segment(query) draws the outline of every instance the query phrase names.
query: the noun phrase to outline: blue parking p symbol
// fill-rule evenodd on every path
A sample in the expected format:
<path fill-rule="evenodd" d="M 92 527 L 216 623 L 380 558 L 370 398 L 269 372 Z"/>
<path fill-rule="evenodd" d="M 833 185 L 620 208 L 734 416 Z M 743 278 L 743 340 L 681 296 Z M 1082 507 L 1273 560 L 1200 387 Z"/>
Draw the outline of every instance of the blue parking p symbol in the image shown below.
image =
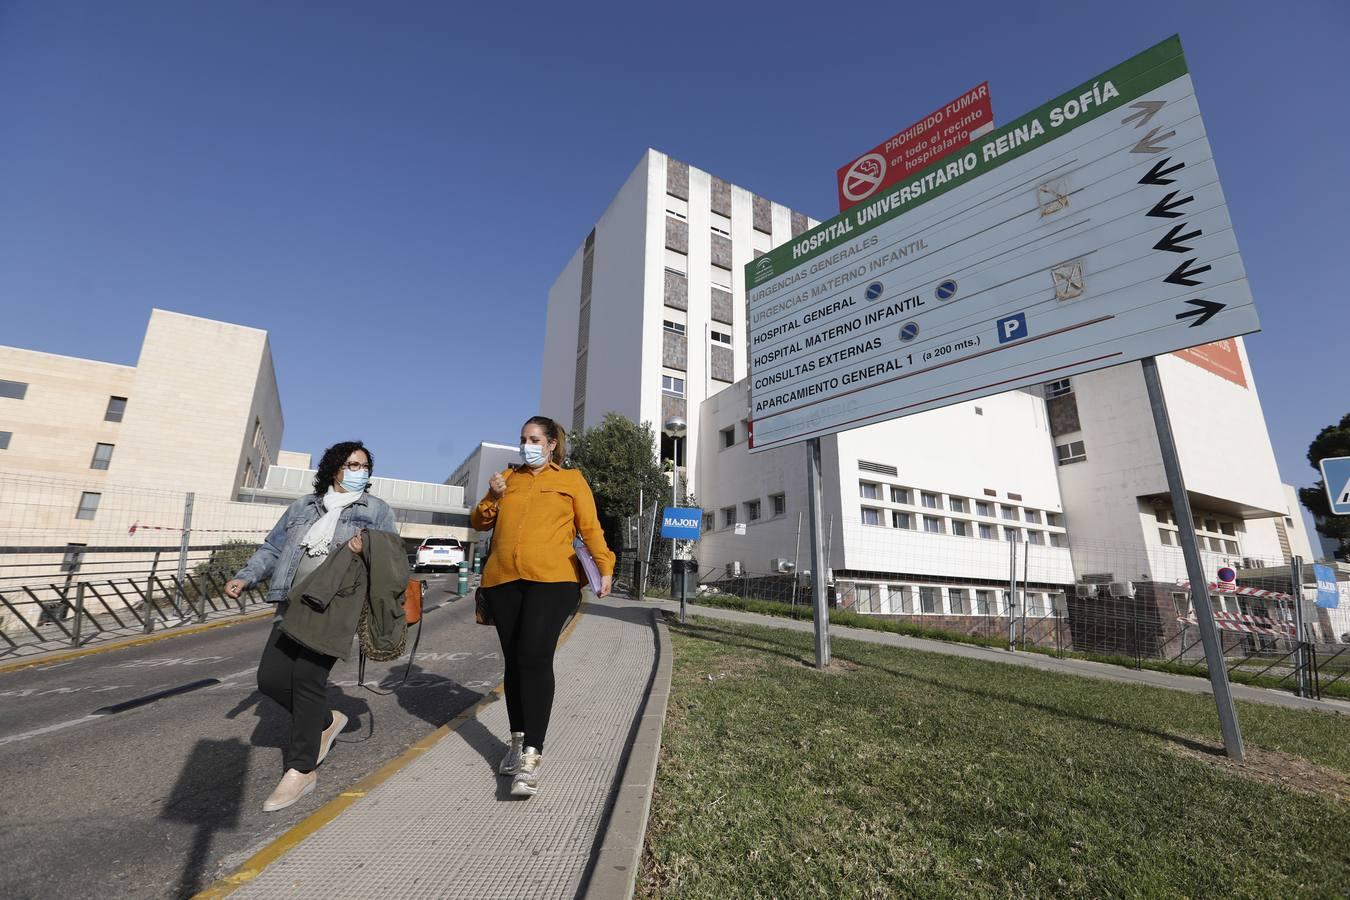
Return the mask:
<path fill-rule="evenodd" d="M 998 320 L 997 325 L 999 343 L 1006 343 L 1027 337 L 1028 333 L 1026 321 L 1024 312 Z"/>

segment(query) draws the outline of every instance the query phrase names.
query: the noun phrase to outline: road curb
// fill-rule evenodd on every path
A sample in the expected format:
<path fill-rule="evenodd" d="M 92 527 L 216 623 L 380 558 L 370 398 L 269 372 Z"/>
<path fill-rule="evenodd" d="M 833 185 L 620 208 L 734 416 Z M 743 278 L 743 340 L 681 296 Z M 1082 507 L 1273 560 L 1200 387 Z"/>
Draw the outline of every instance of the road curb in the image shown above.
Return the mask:
<path fill-rule="evenodd" d="M 669 696 L 672 668 L 671 642 L 662 611 L 654 608 L 651 612 L 656 648 L 656 662 L 630 750 L 627 757 L 597 857 L 593 863 L 583 896 L 597 900 L 633 897 L 643 850 Z"/>
<path fill-rule="evenodd" d="M 348 788 L 270 842 L 228 875 L 193 896 L 192 900 L 216 900 L 227 896 L 256 878 L 270 865 L 335 819 L 356 802 L 419 758 L 440 741 L 477 716 L 482 709 L 499 699 L 504 691 L 504 681 L 492 689 L 471 707 L 416 742 L 406 750 Z M 587 603 L 584 592 L 581 604 L 560 637 L 559 646 L 563 645 L 576 629 Z"/>
<path fill-rule="evenodd" d="M 172 638 L 194 634 L 247 622 L 274 615 L 275 609 L 270 607 L 255 612 L 235 617 L 189 626 L 181 626 L 150 635 L 129 638 L 124 640 L 113 639 L 97 646 L 67 651 L 56 650 L 41 654 L 34 654 L 21 660 L 0 665 L 0 674 L 41 666 L 65 662 L 109 651 L 149 644 Z"/>

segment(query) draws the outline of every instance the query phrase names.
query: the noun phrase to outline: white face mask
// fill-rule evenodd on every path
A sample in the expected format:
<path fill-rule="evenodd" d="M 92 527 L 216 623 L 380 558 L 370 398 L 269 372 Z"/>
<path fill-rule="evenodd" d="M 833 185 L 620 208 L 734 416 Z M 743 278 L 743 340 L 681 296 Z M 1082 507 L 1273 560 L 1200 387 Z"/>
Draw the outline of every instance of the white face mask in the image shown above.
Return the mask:
<path fill-rule="evenodd" d="M 538 467 L 543 463 L 546 457 L 545 449 L 542 445 L 536 444 L 522 444 L 520 447 L 520 453 L 525 464 L 531 467 Z"/>

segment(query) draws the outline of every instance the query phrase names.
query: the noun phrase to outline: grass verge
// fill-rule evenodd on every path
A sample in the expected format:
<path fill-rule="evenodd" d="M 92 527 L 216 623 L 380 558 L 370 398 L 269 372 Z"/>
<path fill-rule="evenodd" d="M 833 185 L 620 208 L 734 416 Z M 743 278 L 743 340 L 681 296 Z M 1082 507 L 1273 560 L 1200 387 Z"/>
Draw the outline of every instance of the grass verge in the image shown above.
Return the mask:
<path fill-rule="evenodd" d="M 907 622 L 896 622 L 844 610 L 830 610 L 830 622 L 836 625 L 888 632 L 929 639 L 983 646 L 1005 648 L 1007 643 L 1006 637 L 995 638 L 957 633 Z M 1058 652 L 1048 648 L 1026 647 L 1018 651 L 1092 661 L 1130 668 L 1139 668 L 1167 673 L 1207 678 L 1208 674 L 1204 665 L 1184 664 L 1158 660 L 1138 660 L 1130 656 L 1080 652 L 1069 650 Z M 725 594 L 702 594 L 697 597 L 697 605 L 731 609 L 805 621 L 813 620 L 813 609 L 803 604 L 792 606 L 778 602 L 743 598 Z M 1240 667 L 1230 671 L 1230 680 L 1235 683 L 1289 692 L 1293 690 L 1293 679 L 1245 671 Z M 1323 687 L 1322 697 L 1350 700 L 1350 677 Z"/>
<path fill-rule="evenodd" d="M 686 627 L 670 621 L 674 653 L 672 689 L 638 892 L 641 897 L 1139 896 L 1340 896 L 1350 877 L 1343 835 L 1350 832 L 1350 718 L 1239 703 L 1250 765 L 1230 766 L 1219 751 L 1218 726 L 1211 698 L 835 639 L 832 672 L 815 671 L 811 634 L 695 618 Z"/>

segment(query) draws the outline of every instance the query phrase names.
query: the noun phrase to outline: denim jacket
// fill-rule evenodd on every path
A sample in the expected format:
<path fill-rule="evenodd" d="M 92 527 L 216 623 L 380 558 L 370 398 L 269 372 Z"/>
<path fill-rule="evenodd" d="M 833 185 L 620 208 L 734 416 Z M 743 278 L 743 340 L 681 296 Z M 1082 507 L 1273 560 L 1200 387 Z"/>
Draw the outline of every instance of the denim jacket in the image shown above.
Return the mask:
<path fill-rule="evenodd" d="M 269 589 L 265 599 L 269 602 L 278 603 L 286 599 L 303 553 L 301 542 L 310 528 L 324 513 L 322 500 L 314 494 L 307 494 L 291 504 L 245 566 L 234 576 L 251 586 L 265 579 L 269 580 Z M 392 509 L 381 499 L 367 493 L 342 510 L 331 545 L 338 547 L 365 529 L 398 533 Z"/>

